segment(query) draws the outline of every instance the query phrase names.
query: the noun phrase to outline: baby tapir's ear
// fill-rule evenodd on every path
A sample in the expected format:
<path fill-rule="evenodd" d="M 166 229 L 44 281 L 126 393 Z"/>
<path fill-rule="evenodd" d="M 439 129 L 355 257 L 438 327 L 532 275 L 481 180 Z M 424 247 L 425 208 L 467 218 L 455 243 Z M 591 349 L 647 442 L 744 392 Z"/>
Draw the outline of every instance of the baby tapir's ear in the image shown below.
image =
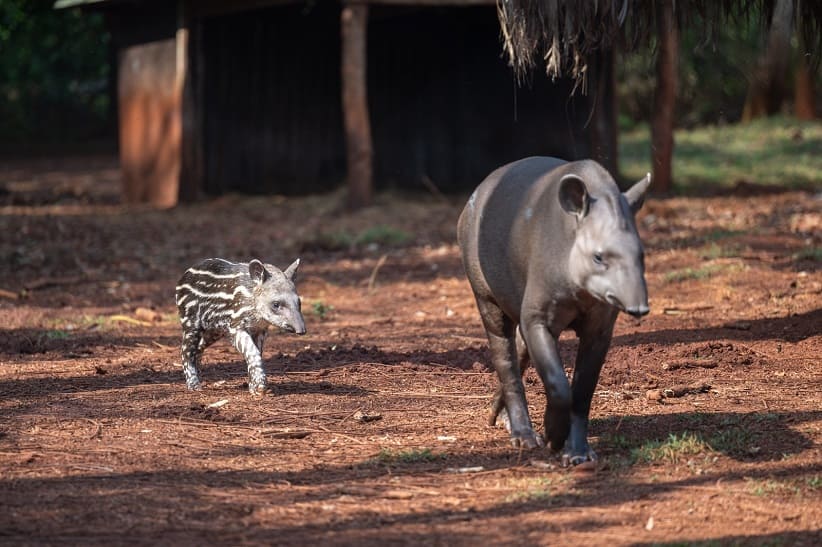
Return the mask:
<path fill-rule="evenodd" d="M 300 259 L 298 258 L 290 265 L 289 265 L 283 273 L 288 279 L 293 280 L 296 272 L 300 264 Z"/>
<path fill-rule="evenodd" d="M 259 283 L 263 283 L 270 278 L 270 273 L 266 269 L 264 265 L 259 260 L 255 259 L 249 262 L 249 272 L 250 276 L 255 282 Z"/>
<path fill-rule="evenodd" d="M 574 214 L 580 219 L 587 215 L 589 207 L 589 197 L 584 183 L 580 177 L 575 174 L 567 174 L 560 180 L 559 195 L 560 204 L 564 210 L 570 214 Z"/>
<path fill-rule="evenodd" d="M 633 213 L 636 214 L 642 206 L 644 202 L 644 199 L 651 182 L 651 174 L 647 173 L 645 177 L 636 183 L 623 194 L 625 197 Z"/>

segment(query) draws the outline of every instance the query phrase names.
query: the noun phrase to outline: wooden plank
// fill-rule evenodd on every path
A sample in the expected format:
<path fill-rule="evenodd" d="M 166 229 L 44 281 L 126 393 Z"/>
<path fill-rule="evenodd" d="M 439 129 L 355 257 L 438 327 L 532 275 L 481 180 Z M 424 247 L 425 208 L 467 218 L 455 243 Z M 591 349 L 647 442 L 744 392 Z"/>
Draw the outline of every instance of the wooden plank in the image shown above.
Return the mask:
<path fill-rule="evenodd" d="M 342 58 L 341 62 L 342 82 L 342 106 L 346 141 L 347 179 L 349 190 L 349 206 L 354 209 L 371 204 L 372 194 L 373 149 L 367 95 L 367 76 L 366 61 L 368 8 L 367 4 L 353 4 L 344 6 L 341 13 Z"/>

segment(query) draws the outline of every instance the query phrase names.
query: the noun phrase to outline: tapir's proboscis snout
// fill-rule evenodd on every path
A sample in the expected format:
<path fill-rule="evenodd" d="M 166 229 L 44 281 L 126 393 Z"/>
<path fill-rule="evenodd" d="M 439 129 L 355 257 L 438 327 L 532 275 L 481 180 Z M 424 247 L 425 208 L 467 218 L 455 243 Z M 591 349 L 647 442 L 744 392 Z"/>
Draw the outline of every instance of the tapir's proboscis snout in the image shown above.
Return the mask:
<path fill-rule="evenodd" d="M 464 264 L 488 338 L 491 356 L 500 381 L 492 406 L 491 422 L 502 416 L 515 446 L 529 448 L 544 446 L 544 441 L 534 430 L 528 412 L 521 375 L 532 361 L 544 384 L 547 402 L 544 418 L 545 437 L 554 450 L 562 450 L 562 464 L 579 464 L 597 460 L 587 441 L 588 416 L 594 390 L 609 347 L 617 314 L 621 311 L 638 318 L 650 313 L 644 271 L 644 253 L 634 220 L 650 183 L 649 175 L 622 193 L 607 170 L 592 160 L 569 162 L 554 158 L 531 157 L 503 166 L 489 175 L 471 196 L 459 219 L 458 238 Z M 573 329 L 580 340 L 572 384 L 568 382 L 558 350 L 558 338 L 562 330 Z"/>

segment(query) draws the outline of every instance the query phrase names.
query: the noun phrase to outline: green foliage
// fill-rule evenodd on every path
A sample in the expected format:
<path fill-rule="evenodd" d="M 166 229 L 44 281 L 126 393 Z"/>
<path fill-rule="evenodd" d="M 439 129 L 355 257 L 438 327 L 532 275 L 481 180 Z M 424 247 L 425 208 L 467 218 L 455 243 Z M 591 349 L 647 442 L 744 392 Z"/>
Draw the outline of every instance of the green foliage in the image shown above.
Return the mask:
<path fill-rule="evenodd" d="M 816 152 L 822 148 L 822 125 L 818 122 L 801 122 L 787 117 L 772 117 L 745 124 L 704 127 L 692 130 L 679 130 L 675 132 L 675 144 L 673 160 L 674 189 L 678 192 L 688 192 L 708 187 L 713 189 L 730 188 L 741 182 L 756 185 L 769 185 L 787 188 L 817 188 L 822 186 L 822 156 Z M 620 135 L 620 162 L 622 173 L 629 179 L 639 179 L 647 172 L 650 158 L 649 129 L 642 127 Z"/>
<path fill-rule="evenodd" d="M 105 28 L 102 15 L 82 12 L 78 9 L 53 10 L 53 0 L 0 0 L 0 120 L 0 141 L 27 141 L 40 140 L 55 141 L 95 137 L 104 131 L 109 120 L 109 98 L 108 91 L 110 38 Z"/>
<path fill-rule="evenodd" d="M 680 42 L 677 95 L 677 123 L 685 127 L 736 121 L 740 118 L 752 72 L 762 48 L 763 34 L 757 22 L 757 15 L 753 14 L 751 18 L 721 27 L 714 37 L 706 39 L 703 29 L 698 25 L 686 25 L 681 35 Z M 634 124 L 651 119 L 655 86 L 655 43 L 650 47 L 625 55 L 617 61 L 617 77 L 621 116 L 619 125 L 627 130 Z"/>

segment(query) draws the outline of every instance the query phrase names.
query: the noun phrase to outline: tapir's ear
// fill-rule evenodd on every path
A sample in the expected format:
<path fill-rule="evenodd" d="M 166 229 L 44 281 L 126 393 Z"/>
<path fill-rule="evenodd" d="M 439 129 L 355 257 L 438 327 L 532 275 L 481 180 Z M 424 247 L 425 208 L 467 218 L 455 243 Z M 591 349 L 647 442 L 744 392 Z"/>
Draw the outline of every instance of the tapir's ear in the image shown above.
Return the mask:
<path fill-rule="evenodd" d="M 588 213 L 589 205 L 589 196 L 583 180 L 578 176 L 574 174 L 567 174 L 560 180 L 559 195 L 559 200 L 563 209 L 570 214 L 575 214 L 578 218 L 582 218 Z"/>
<path fill-rule="evenodd" d="M 651 174 L 647 173 L 645 177 L 636 183 L 623 194 L 625 197 L 633 213 L 636 214 L 642 206 L 644 202 L 644 199 L 651 182 Z"/>
<path fill-rule="evenodd" d="M 300 264 L 300 259 L 298 258 L 290 265 L 289 265 L 283 273 L 288 279 L 293 280 L 296 272 Z"/>
<path fill-rule="evenodd" d="M 259 260 L 255 259 L 249 262 L 249 273 L 252 279 L 253 280 L 258 283 L 262 283 L 266 281 L 270 278 L 270 275 L 263 264 Z"/>

